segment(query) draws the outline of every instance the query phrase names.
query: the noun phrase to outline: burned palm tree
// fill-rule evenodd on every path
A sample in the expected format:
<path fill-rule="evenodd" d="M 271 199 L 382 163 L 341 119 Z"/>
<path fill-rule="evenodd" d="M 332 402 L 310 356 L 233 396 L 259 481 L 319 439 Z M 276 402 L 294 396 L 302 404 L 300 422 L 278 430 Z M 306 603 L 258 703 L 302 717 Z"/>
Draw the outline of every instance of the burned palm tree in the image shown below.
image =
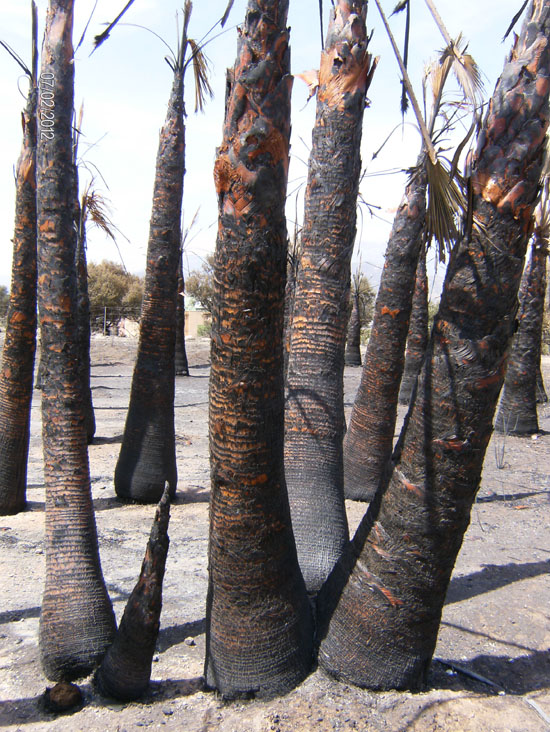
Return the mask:
<path fill-rule="evenodd" d="M 123 439 L 115 473 L 115 491 L 122 499 L 156 503 L 163 493 L 165 482 L 169 483 L 171 495 L 175 495 L 177 478 L 174 423 L 175 353 L 178 269 L 180 256 L 182 200 L 185 167 L 184 80 L 186 70 L 192 63 L 197 79 L 198 98 L 202 106 L 204 94 L 210 92 L 205 59 L 196 43 L 187 37 L 192 6 L 189 0 L 185 3 L 182 35 L 177 54 L 169 62 L 174 75 L 165 123 L 161 131 L 157 159 L 145 278 L 145 287 L 141 313 L 139 342 Z"/>
<path fill-rule="evenodd" d="M 421 247 L 417 268 L 414 293 L 413 294 L 412 306 L 403 373 L 400 387 L 398 400 L 400 404 L 409 404 L 416 379 L 420 370 L 428 341 L 429 314 L 428 309 L 428 282 L 426 270 L 426 250 Z"/>
<path fill-rule="evenodd" d="M 350 297 L 351 305 L 347 329 L 345 355 L 345 365 L 350 366 L 362 366 L 360 347 L 361 337 L 360 295 L 353 276 L 352 278 L 351 293 Z"/>
<path fill-rule="evenodd" d="M 309 671 L 312 660 L 313 631 L 309 605 L 293 539 L 283 465 L 284 396 L 283 385 L 283 323 L 287 245 L 285 203 L 289 155 L 291 78 L 289 68 L 288 31 L 286 27 L 288 0 L 249 0 L 245 20 L 240 33 L 236 66 L 228 72 L 224 132 L 214 168 L 219 210 L 219 225 L 214 267 L 209 424 L 212 488 L 210 510 L 209 565 L 205 674 L 208 685 L 217 688 L 224 697 L 283 693 L 299 683 Z"/>
<path fill-rule="evenodd" d="M 175 354 L 175 374 L 181 376 L 189 376 L 189 371 L 185 340 L 185 282 L 183 272 L 183 263 L 181 253 L 178 271 L 178 283 L 177 287 L 178 295 L 176 309 L 176 331 Z"/>
<path fill-rule="evenodd" d="M 450 257 L 442 298 L 404 433 L 388 485 L 378 491 L 351 544 L 326 585 L 319 604 L 320 663 L 330 673 L 358 685 L 373 688 L 419 688 L 424 684 L 434 649 L 447 587 L 475 499 L 515 324 L 518 291 L 533 210 L 536 203 L 550 113 L 548 96 L 550 89 L 550 1 L 535 0 L 493 95 L 471 164 L 471 216 L 475 226 L 456 244 Z"/>
<path fill-rule="evenodd" d="M 22 115 L 23 137 L 22 148 L 16 171 L 16 204 L 11 286 L 5 338 L 0 369 L 0 515 L 14 514 L 24 509 L 26 504 L 27 469 L 34 362 L 36 346 L 36 283 L 37 273 L 36 184 L 36 147 L 37 143 L 36 116 L 38 95 L 37 80 L 38 63 L 37 40 L 37 7 L 32 3 L 32 61 L 30 69 L 20 61 L 29 78 L 29 89 L 26 105 Z"/>
<path fill-rule="evenodd" d="M 122 619 L 113 643 L 109 648 L 95 676 L 95 680 L 103 694 L 124 701 L 129 701 L 139 698 L 147 689 L 150 679 L 152 662 L 160 625 L 160 618 L 162 603 L 162 587 L 169 544 L 168 529 L 170 510 L 169 488 L 167 486 L 156 510 L 139 578 L 127 602 Z"/>
<path fill-rule="evenodd" d="M 531 255 L 522 278 L 519 297 L 520 303 L 517 330 L 515 334 L 507 368 L 503 391 L 495 421 L 496 432 L 521 435 L 537 433 L 539 429 L 537 409 L 538 393 L 537 377 L 540 369 L 541 346 L 545 297 L 546 293 L 546 267 L 550 229 L 549 192 L 549 181 L 546 177 L 541 201 L 535 213 Z"/>
<path fill-rule="evenodd" d="M 40 655 L 46 677 L 55 680 L 69 680 L 86 675 L 99 663 L 114 635 L 115 619 L 101 571 L 91 496 L 89 467 L 77 343 L 74 199 L 73 194 L 72 120 L 74 97 L 74 73 L 72 39 L 74 0 L 50 0 L 43 44 L 38 108 L 37 191 L 38 251 L 38 294 L 42 350 L 46 373 L 42 393 L 43 448 L 44 452 L 46 578 L 40 620 Z M 53 128 L 42 123 L 51 116 L 42 114 L 53 94 L 55 100 Z"/>
<path fill-rule="evenodd" d="M 363 0 L 339 0 L 332 11 L 318 77 L 311 85 L 317 90 L 317 108 L 308 173 L 300 256 L 296 284 L 287 378 L 287 400 L 285 418 L 285 466 L 293 526 L 300 564 L 309 591 L 313 593 L 321 586 L 349 539 L 343 492 L 342 442 L 345 427 L 343 397 L 344 356 L 350 282 L 350 264 L 356 231 L 356 210 L 361 163 L 360 148 L 365 98 L 375 66 L 368 51 L 368 37 L 365 22 L 368 3 Z"/>
<path fill-rule="evenodd" d="M 437 61 L 429 67 L 425 77 L 431 82 L 432 101 L 430 119 L 424 121 L 399 53 L 379 4 L 376 0 L 395 50 L 422 134 L 422 148 L 416 164 L 410 173 L 404 196 L 396 214 L 385 255 L 385 261 L 375 306 L 374 316 L 361 379 L 344 441 L 344 477 L 346 498 L 367 501 L 371 500 L 384 473 L 391 455 L 395 430 L 399 389 L 404 366 L 405 347 L 409 326 L 418 260 L 421 250 L 432 238 L 438 240 L 441 257 L 444 250 L 457 236 L 455 216 L 465 205 L 454 162 L 447 166 L 445 160 L 437 156 L 435 146 L 448 129 L 448 117 L 443 115 L 443 127 L 436 127 L 442 110 L 444 88 L 450 73 L 454 70 L 466 97 L 475 104 L 480 87 L 479 71 L 470 56 L 466 54 L 460 39 L 456 42 L 451 41 Z M 468 140 L 469 134 L 458 147 L 455 160 Z"/>

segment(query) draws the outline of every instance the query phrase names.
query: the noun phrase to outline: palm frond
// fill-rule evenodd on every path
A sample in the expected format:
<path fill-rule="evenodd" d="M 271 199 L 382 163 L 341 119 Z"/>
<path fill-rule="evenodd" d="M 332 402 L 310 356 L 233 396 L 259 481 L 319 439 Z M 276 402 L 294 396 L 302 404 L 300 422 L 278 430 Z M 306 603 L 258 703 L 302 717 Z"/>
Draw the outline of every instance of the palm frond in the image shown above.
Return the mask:
<path fill-rule="evenodd" d="M 324 49 L 324 38 L 323 17 L 323 0 L 319 0 L 319 15 L 320 23 L 321 45 L 321 49 Z"/>
<path fill-rule="evenodd" d="M 390 16 L 390 17 L 401 12 L 406 9 L 409 4 L 409 0 L 400 0 L 392 12 Z"/>
<path fill-rule="evenodd" d="M 502 41 L 505 41 L 513 29 L 517 22 L 521 16 L 527 5 L 529 0 L 525 0 L 521 8 L 515 15 L 512 20 L 503 37 Z"/>
<path fill-rule="evenodd" d="M 110 34 L 111 30 L 112 30 L 134 2 L 134 0 L 129 0 L 125 6 L 122 10 L 116 17 L 107 27 L 103 32 L 99 34 L 94 37 L 94 48 L 92 51 L 92 53 L 104 42 L 106 41 Z"/>
<path fill-rule="evenodd" d="M 107 201 L 104 196 L 97 191 L 88 187 L 82 195 L 81 206 L 81 216 L 84 222 L 90 222 L 104 232 L 112 241 L 116 243 L 116 239 L 115 234 L 116 228 L 109 216 L 109 206 Z"/>
<path fill-rule="evenodd" d="M 4 41 L 0 40 L 0 44 L 18 64 L 29 77 L 32 78 L 32 73 L 31 71 L 16 51 L 15 51 Z"/>
<path fill-rule="evenodd" d="M 209 80 L 209 65 L 208 60 L 201 48 L 193 39 L 189 39 L 189 44 L 192 51 L 192 58 L 195 86 L 195 111 L 203 111 L 207 96 L 213 98 L 213 90 Z"/>
<path fill-rule="evenodd" d="M 229 0 L 228 4 L 224 13 L 220 21 L 220 24 L 222 28 L 223 28 L 228 18 L 234 3 L 234 0 Z"/>
<path fill-rule="evenodd" d="M 428 184 L 425 237 L 427 242 L 434 240 L 438 243 L 439 261 L 445 261 L 446 255 L 458 238 L 458 230 L 457 223 L 459 219 L 466 210 L 466 200 L 464 194 L 462 180 L 456 175 L 452 178 L 449 167 L 443 159 L 438 158 L 434 164 L 428 156 L 426 160 Z"/>

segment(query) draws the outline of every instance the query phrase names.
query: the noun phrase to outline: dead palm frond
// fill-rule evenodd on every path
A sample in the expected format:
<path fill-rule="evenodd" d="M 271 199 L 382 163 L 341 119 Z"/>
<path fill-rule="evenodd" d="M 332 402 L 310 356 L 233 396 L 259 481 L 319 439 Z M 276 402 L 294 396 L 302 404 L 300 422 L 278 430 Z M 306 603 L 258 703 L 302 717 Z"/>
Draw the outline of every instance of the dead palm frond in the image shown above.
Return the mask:
<path fill-rule="evenodd" d="M 134 0 L 129 0 L 125 6 L 122 10 L 103 32 L 95 36 L 94 41 L 94 48 L 92 53 L 109 37 L 111 30 L 112 30 L 134 2 Z"/>
<path fill-rule="evenodd" d="M 465 212 L 467 207 L 462 179 L 456 174 L 451 176 L 451 167 L 444 158 L 438 158 L 435 164 L 427 157 L 426 162 L 428 183 L 425 234 L 425 238 L 427 242 L 434 240 L 438 243 L 439 261 L 445 261 L 446 254 L 458 238 L 458 230 L 457 223 Z"/>
<path fill-rule="evenodd" d="M 410 40 L 411 12 L 410 0 L 401 0 L 396 6 L 391 14 L 392 16 L 406 10 L 406 17 L 404 39 L 403 62 L 406 70 L 408 67 L 409 44 Z M 401 111 L 403 117 L 408 109 L 408 98 L 406 89 L 404 84 L 402 81 Z"/>
<path fill-rule="evenodd" d="M 548 244 L 550 237 L 550 138 L 547 138 L 547 142 L 545 154 L 545 161 L 541 176 L 541 188 L 540 199 L 533 215 L 534 219 L 534 233 L 541 240 Z"/>
<path fill-rule="evenodd" d="M 529 0 L 525 0 L 521 8 L 515 15 L 506 31 L 502 40 L 504 42 L 507 38 L 510 33 L 513 29 L 528 4 Z"/>

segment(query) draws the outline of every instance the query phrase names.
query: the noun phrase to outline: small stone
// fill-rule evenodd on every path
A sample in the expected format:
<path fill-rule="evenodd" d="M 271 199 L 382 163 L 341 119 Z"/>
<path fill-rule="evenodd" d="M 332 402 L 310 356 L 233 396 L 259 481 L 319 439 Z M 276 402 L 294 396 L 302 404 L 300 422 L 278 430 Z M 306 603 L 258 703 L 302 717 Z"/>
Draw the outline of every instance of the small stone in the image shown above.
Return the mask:
<path fill-rule="evenodd" d="M 168 709 L 163 709 L 163 714 L 167 716 L 171 716 L 174 713 L 172 709 L 170 709 L 166 708 Z"/>
<path fill-rule="evenodd" d="M 196 644 L 196 643 L 193 637 L 187 637 L 186 639 L 185 637 L 184 643 L 188 646 L 195 646 Z"/>
<path fill-rule="evenodd" d="M 158 654 L 154 656 L 152 660 L 156 663 L 159 662 L 159 656 Z"/>
<path fill-rule="evenodd" d="M 52 688 L 47 688 L 44 694 L 44 701 L 47 709 L 54 712 L 67 712 L 81 706 L 83 702 L 82 694 L 80 689 L 77 685 L 67 682 L 59 682 Z"/>

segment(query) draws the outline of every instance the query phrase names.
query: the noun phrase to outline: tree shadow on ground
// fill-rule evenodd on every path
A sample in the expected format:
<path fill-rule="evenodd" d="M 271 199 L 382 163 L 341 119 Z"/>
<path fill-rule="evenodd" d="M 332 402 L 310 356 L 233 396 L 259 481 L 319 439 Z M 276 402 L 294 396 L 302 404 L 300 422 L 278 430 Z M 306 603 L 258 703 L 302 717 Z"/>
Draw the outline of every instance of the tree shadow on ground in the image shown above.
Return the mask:
<path fill-rule="evenodd" d="M 445 602 L 446 605 L 462 601 L 505 586 L 524 579 L 532 578 L 550 573 L 550 560 L 520 564 L 492 565 L 485 565 L 482 570 L 465 576 L 453 577 L 449 585 Z"/>
<path fill-rule="evenodd" d="M 181 490 L 178 490 L 172 502 L 174 505 L 178 505 L 194 503 L 208 503 L 210 498 L 210 487 L 206 487 L 199 485 L 190 485 Z"/>
<path fill-rule="evenodd" d="M 93 441 L 92 439 L 91 445 L 99 445 L 108 444 L 121 443 L 124 435 L 120 434 L 109 437 L 94 436 Z"/>
<path fill-rule="evenodd" d="M 537 490 L 539 491 L 524 492 L 520 492 L 512 494 L 499 494 L 493 493 L 487 496 L 479 496 L 475 499 L 477 503 L 510 502 L 518 500 L 524 500 L 524 499 L 536 496 L 545 495 L 550 498 L 550 491 L 546 490 Z"/>
<path fill-rule="evenodd" d="M 511 695 L 522 695 L 550 688 L 550 651 L 535 651 L 529 654 L 516 657 L 483 654 L 468 660 L 435 659 L 431 666 L 428 683 L 430 688 L 457 690 L 469 690 L 491 696 L 503 691 Z M 469 676 L 468 672 L 484 677 L 489 683 L 485 683 L 480 679 Z"/>
<path fill-rule="evenodd" d="M 165 627 L 160 629 L 157 642 L 157 648 L 158 652 L 162 653 L 174 646 L 184 642 L 186 638 L 190 637 L 194 638 L 206 632 L 206 618 L 182 624 Z"/>
<path fill-rule="evenodd" d="M 38 606 L 34 607 L 13 610 L 0 612 L 0 624 L 15 622 L 26 619 L 39 617 L 41 608 Z"/>

